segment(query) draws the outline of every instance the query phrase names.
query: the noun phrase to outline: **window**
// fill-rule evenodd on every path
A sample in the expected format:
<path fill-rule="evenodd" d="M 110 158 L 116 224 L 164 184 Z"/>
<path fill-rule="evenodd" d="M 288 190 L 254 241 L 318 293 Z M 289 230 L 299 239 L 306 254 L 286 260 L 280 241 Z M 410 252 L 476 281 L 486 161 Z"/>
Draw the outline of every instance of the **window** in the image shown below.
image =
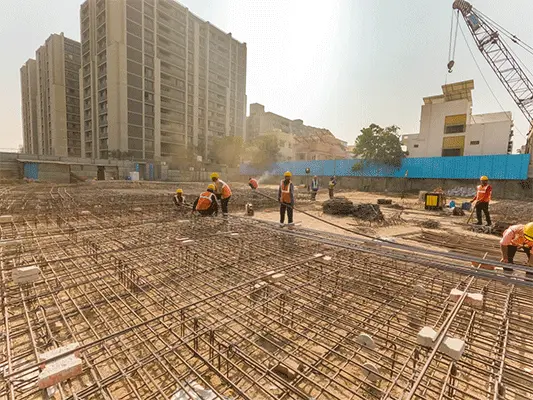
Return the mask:
<path fill-rule="evenodd" d="M 470 145 L 479 145 L 480 143 L 480 141 L 470 141 Z"/>
<path fill-rule="evenodd" d="M 417 144 L 416 144 L 412 147 L 417 148 L 420 146 Z"/>
<path fill-rule="evenodd" d="M 445 116 L 445 122 L 444 133 L 449 134 L 462 133 L 466 131 L 466 114 L 461 114 L 459 115 Z"/>
<path fill-rule="evenodd" d="M 463 149 L 457 148 L 459 149 L 443 149 L 442 152 L 442 156 L 445 157 L 462 156 L 463 152 Z"/>

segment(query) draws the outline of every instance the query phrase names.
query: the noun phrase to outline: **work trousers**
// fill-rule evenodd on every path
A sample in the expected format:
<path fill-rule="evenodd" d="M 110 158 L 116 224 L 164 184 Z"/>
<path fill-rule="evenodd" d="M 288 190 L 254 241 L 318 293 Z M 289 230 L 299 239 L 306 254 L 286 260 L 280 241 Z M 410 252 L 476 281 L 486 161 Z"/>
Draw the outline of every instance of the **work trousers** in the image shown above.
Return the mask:
<path fill-rule="evenodd" d="M 517 246 L 508 245 L 507 248 L 508 263 L 513 265 L 514 261 L 514 258 L 518 250 Z M 527 247 L 523 247 L 523 250 L 527 257 L 529 263 L 529 260 L 531 256 L 531 249 Z M 512 273 L 514 269 L 510 268 L 505 268 L 504 266 L 504 272 L 508 273 Z M 533 276 L 533 272 L 527 272 L 526 275 L 530 277 Z"/>
<path fill-rule="evenodd" d="M 485 215 L 485 217 L 487 224 L 487 225 L 491 225 L 491 220 L 489 210 L 489 203 L 487 202 L 478 202 L 475 207 L 476 208 L 477 224 L 480 225 L 482 224 L 482 211 Z"/>
<path fill-rule="evenodd" d="M 291 224 L 293 223 L 293 209 L 291 205 L 286 203 L 281 203 L 280 208 L 280 223 L 283 224 L 285 220 L 285 213 L 287 213 L 288 219 L 288 223 Z"/>
<path fill-rule="evenodd" d="M 229 197 L 224 199 L 223 197 L 221 200 L 221 206 L 223 215 L 227 215 L 228 213 L 228 204 L 231 197 L 230 195 Z"/>
<path fill-rule="evenodd" d="M 332 199 L 334 198 L 334 190 L 333 188 L 329 188 L 329 198 Z"/>
<path fill-rule="evenodd" d="M 211 216 L 215 215 L 215 209 L 212 207 L 210 207 L 210 208 L 206 210 L 202 210 L 198 211 L 201 216 Z"/>
<path fill-rule="evenodd" d="M 311 200 L 314 201 L 316 200 L 316 195 L 317 197 L 318 190 L 314 190 L 314 188 L 311 192 Z"/>

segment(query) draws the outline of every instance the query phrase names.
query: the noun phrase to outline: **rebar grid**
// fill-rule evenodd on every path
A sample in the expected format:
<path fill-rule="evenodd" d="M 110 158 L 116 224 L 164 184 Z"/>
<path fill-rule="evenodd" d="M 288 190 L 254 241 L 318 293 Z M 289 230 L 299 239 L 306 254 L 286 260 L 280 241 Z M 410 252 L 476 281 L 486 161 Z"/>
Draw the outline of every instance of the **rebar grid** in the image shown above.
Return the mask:
<path fill-rule="evenodd" d="M 143 399 L 170 398 L 178 389 L 190 389 L 193 380 L 222 397 L 252 399 L 405 399 L 441 399 L 527 398 L 532 386 L 533 341 L 529 332 L 533 315 L 533 289 L 431 268 L 424 258 L 413 255 L 398 259 L 379 247 L 347 248 L 351 241 L 340 237 L 319 242 L 316 235 L 301 230 L 294 234 L 243 219 L 186 219 L 176 213 L 168 197 L 140 190 L 128 192 L 112 188 L 40 186 L 5 189 L 0 205 L 3 214 L 10 213 L 14 222 L 0 224 L 2 303 L 3 312 L 0 397 L 11 399 L 41 399 L 43 393 L 36 387 L 39 353 L 78 341 L 84 373 L 57 385 L 62 398 Z M 426 325 L 466 341 L 467 349 L 459 361 L 417 345 L 417 332 Z M 20 286 L 11 281 L 12 268 L 38 264 L 43 275 L 38 282 Z M 451 302 L 448 295 L 453 287 L 484 294 L 484 306 L 477 310 L 462 302 Z M 362 332 L 373 337 L 375 348 L 364 347 L 358 339 Z M 267 283 L 272 271 L 285 273 L 284 279 Z M 292 374 L 280 374 L 278 364 L 287 365 Z M 369 362 L 377 368 L 377 374 L 368 374 Z"/>

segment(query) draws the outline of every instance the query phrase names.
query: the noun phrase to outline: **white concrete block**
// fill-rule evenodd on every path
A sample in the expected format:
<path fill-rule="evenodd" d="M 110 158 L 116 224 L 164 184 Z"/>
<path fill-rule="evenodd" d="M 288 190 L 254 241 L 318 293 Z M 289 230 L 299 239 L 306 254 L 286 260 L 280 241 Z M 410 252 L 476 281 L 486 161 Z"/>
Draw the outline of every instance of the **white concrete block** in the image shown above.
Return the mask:
<path fill-rule="evenodd" d="M 136 207 L 132 209 L 134 210 L 132 211 L 137 212 L 142 212 L 142 208 L 140 207 Z"/>
<path fill-rule="evenodd" d="M 323 262 L 327 264 L 330 264 L 332 259 L 332 257 L 330 256 L 324 256 L 322 259 Z"/>
<path fill-rule="evenodd" d="M 418 284 L 414 286 L 413 289 L 414 294 L 418 296 L 424 296 L 426 291 L 424 286 L 420 284 Z"/>
<path fill-rule="evenodd" d="M 230 236 L 235 237 L 239 236 L 239 233 L 231 233 Z"/>
<path fill-rule="evenodd" d="M 0 224 L 5 223 L 9 223 L 13 222 L 13 216 L 11 215 L 1 215 L 0 218 Z"/>
<path fill-rule="evenodd" d="M 323 254 L 319 253 L 318 253 L 314 254 L 314 256 L 315 258 L 319 258 L 323 256 Z"/>
<path fill-rule="evenodd" d="M 82 215 L 89 215 L 91 214 L 90 211 L 86 210 L 84 210 L 79 213 Z"/>
<path fill-rule="evenodd" d="M 367 348 L 371 349 L 375 349 L 376 345 L 372 337 L 366 333 L 362 333 L 357 337 L 356 342 Z"/>
<path fill-rule="evenodd" d="M 40 272 L 40 268 L 36 266 L 30 266 L 26 267 L 22 267 L 13 269 L 12 274 L 12 278 L 15 284 L 19 284 L 30 283 L 35 282 L 39 280 L 41 276 Z"/>
<path fill-rule="evenodd" d="M 29 266 L 25 267 L 21 267 L 13 269 L 12 274 L 12 275 L 21 276 L 31 275 L 40 273 L 40 268 L 37 266 Z"/>
<path fill-rule="evenodd" d="M 77 349 L 78 347 L 79 349 L 79 344 L 78 342 L 74 342 L 55 349 L 53 349 L 39 355 L 39 360 L 41 361 L 45 361 L 55 357 Z"/>
<path fill-rule="evenodd" d="M 286 276 L 285 273 L 278 273 L 271 275 L 269 278 L 272 283 L 280 282 L 284 280 L 285 280 Z"/>
<path fill-rule="evenodd" d="M 476 308 L 482 308 L 483 306 L 483 294 L 479 293 L 469 293 L 467 294 L 466 303 L 469 305 Z"/>
<path fill-rule="evenodd" d="M 180 242 L 180 245 L 185 246 L 189 246 L 193 244 L 194 244 L 194 240 L 185 240 Z"/>
<path fill-rule="evenodd" d="M 363 364 L 363 371 L 367 379 L 368 379 L 373 382 L 377 382 L 380 378 L 378 374 L 379 374 L 379 372 L 378 368 L 374 364 L 370 362 L 367 362 Z"/>
<path fill-rule="evenodd" d="M 263 288 L 268 285 L 268 283 L 264 281 L 260 281 L 254 285 L 253 288 L 255 290 L 259 290 Z"/>
<path fill-rule="evenodd" d="M 439 351 L 447 355 L 451 358 L 456 361 L 460 359 L 465 349 L 465 343 L 463 340 L 446 336 L 443 341 L 439 347 Z"/>
<path fill-rule="evenodd" d="M 456 289 L 452 289 L 450 292 L 450 300 L 454 302 L 456 302 L 460 299 L 464 292 L 460 290 Z"/>
<path fill-rule="evenodd" d="M 264 274 L 268 277 L 270 277 L 272 275 L 273 275 L 277 272 L 275 271 L 269 271 Z"/>
<path fill-rule="evenodd" d="M 73 355 L 61 358 L 46 365 L 46 366 L 39 375 L 38 382 L 38 386 L 41 390 L 57 384 L 82 373 L 82 360 Z"/>
<path fill-rule="evenodd" d="M 417 337 L 417 343 L 425 347 L 432 348 L 433 348 L 435 339 L 437 338 L 437 332 L 431 327 L 425 326 L 427 327 L 424 327 L 418 332 Z"/>

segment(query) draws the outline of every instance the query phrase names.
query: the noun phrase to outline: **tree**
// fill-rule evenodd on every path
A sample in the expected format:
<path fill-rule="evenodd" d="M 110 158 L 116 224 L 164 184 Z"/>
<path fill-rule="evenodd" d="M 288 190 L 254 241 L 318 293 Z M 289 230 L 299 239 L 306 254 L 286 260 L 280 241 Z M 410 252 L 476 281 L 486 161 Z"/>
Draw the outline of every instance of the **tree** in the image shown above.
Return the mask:
<path fill-rule="evenodd" d="M 353 170 L 355 171 L 362 170 L 364 162 L 370 162 L 389 166 L 399 168 L 405 155 L 402 149 L 398 132 L 400 128 L 394 125 L 384 128 L 372 123 L 370 126 L 361 130 L 361 134 L 356 139 L 353 153 L 355 157 L 362 159 L 362 162 L 354 163 Z"/>
<path fill-rule="evenodd" d="M 280 146 L 279 141 L 276 135 L 262 135 L 253 140 L 248 150 L 251 162 L 251 165 L 257 168 L 265 168 L 278 161 L 280 157 Z"/>
<path fill-rule="evenodd" d="M 219 138 L 214 141 L 212 150 L 211 159 L 218 164 L 224 164 L 230 167 L 236 167 L 239 165 L 244 149 L 244 142 L 242 137 L 238 136 L 227 136 Z"/>

